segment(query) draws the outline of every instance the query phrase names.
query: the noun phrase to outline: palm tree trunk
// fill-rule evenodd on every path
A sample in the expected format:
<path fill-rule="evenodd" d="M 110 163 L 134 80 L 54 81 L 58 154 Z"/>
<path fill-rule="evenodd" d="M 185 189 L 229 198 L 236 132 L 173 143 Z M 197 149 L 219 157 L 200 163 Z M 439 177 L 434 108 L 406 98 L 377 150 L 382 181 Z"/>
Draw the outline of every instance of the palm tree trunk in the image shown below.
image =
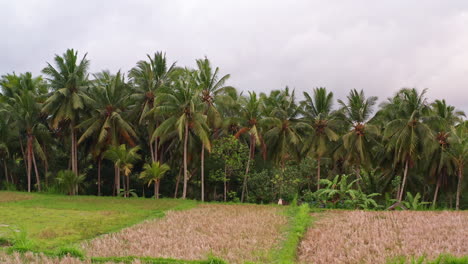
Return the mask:
<path fill-rule="evenodd" d="M 224 202 L 228 201 L 227 200 L 227 168 L 225 164 L 225 170 L 224 185 Z"/>
<path fill-rule="evenodd" d="M 129 193 L 130 187 L 129 185 L 130 183 L 129 179 L 130 175 L 127 175 L 125 176 L 126 180 L 126 192 L 125 196 L 128 197 L 129 197 Z"/>
<path fill-rule="evenodd" d="M 405 164 L 404 175 L 400 191 L 399 192 L 399 196 L 398 201 L 401 202 L 403 197 L 404 189 L 407 177 L 408 168 L 409 164 L 409 161 L 407 160 L 406 159 Z"/>
<path fill-rule="evenodd" d="M 117 197 L 120 191 L 120 170 L 116 165 L 115 167 L 115 180 L 114 178 L 115 182 L 116 195 Z"/>
<path fill-rule="evenodd" d="M 28 134 L 27 143 L 27 174 L 28 188 L 28 192 L 31 192 L 31 179 L 32 161 L 32 140 L 30 136 Z"/>
<path fill-rule="evenodd" d="M 40 180 L 40 178 L 38 170 L 36 161 L 34 151 L 32 151 L 32 158 L 35 172 L 36 178 L 37 187 L 39 192 L 41 191 Z"/>
<path fill-rule="evenodd" d="M 321 158 L 320 155 L 317 159 L 317 191 L 320 190 L 320 185 L 321 173 L 320 175 L 321 171 Z"/>
<path fill-rule="evenodd" d="M 76 164 L 75 162 L 76 158 L 75 145 L 75 133 L 74 124 L 72 121 L 70 125 L 71 133 L 71 160 L 72 170 L 76 175 L 77 173 Z"/>
<path fill-rule="evenodd" d="M 155 199 L 159 199 L 159 190 L 160 182 L 159 180 L 155 182 L 154 187 L 155 191 L 154 189 L 155 195 Z"/>
<path fill-rule="evenodd" d="M 463 174 L 462 169 L 463 171 L 463 166 L 461 165 L 459 165 L 458 172 L 458 182 L 457 186 L 456 201 L 456 210 L 459 210 L 460 198 L 461 189 L 462 185 L 462 180 Z"/>
<path fill-rule="evenodd" d="M 25 150 L 22 142 L 21 135 L 19 135 L 19 141 L 21 150 L 23 157 L 23 159 L 25 163 L 26 172 L 27 174 L 28 168 L 26 163 L 28 159 L 27 157 L 27 153 L 25 153 Z"/>
<path fill-rule="evenodd" d="M 154 144 L 154 153 L 155 161 L 158 161 L 158 138 L 156 137 Z"/>
<path fill-rule="evenodd" d="M 183 156 L 184 164 L 184 175 L 183 192 L 182 199 L 186 199 L 187 188 L 188 174 L 187 165 L 188 167 L 187 160 L 187 154 L 188 142 L 188 138 L 189 126 L 188 121 L 185 121 L 185 129 L 184 148 L 184 154 L 183 152 L 184 158 Z"/>
<path fill-rule="evenodd" d="M 441 176 L 439 176 L 436 184 L 436 188 L 434 194 L 434 196 L 432 206 L 433 210 L 435 208 L 437 199 L 438 193 L 440 186 L 440 182 Z"/>
<path fill-rule="evenodd" d="M 175 189 L 174 194 L 174 198 L 177 198 L 179 185 L 180 183 L 180 177 L 182 168 L 181 166 L 181 169 L 180 169 L 178 174 L 177 175 Z"/>
<path fill-rule="evenodd" d="M 151 134 L 149 137 L 149 143 L 151 158 L 151 159 L 154 163 L 156 161 L 154 155 L 153 144 L 151 142 Z"/>
<path fill-rule="evenodd" d="M 100 155 L 98 158 L 98 196 L 101 196 L 101 162 L 102 160 Z"/>
<path fill-rule="evenodd" d="M 255 139 L 256 138 L 251 136 L 251 138 L 249 148 L 249 154 L 246 167 L 246 171 L 244 177 L 242 189 L 241 198 L 241 202 L 244 202 L 247 186 L 247 180 L 250 166 L 250 162 L 252 158 L 253 147 L 254 145 Z"/>
<path fill-rule="evenodd" d="M 4 158 L 3 161 L 4 167 L 4 171 L 7 184 L 8 183 L 9 183 L 8 173 L 6 161 L 6 158 Z"/>
<path fill-rule="evenodd" d="M 202 145 L 201 156 L 201 201 L 204 202 L 204 196 L 205 192 L 204 187 L 204 151 L 205 147 L 203 143 Z"/>

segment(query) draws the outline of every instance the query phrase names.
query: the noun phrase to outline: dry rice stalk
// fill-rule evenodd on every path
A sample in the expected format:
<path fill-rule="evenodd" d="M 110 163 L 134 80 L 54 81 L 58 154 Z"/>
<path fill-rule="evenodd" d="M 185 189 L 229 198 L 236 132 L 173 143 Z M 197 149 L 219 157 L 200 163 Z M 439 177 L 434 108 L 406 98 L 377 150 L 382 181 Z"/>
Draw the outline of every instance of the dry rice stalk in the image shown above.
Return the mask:
<path fill-rule="evenodd" d="M 245 261 L 263 261 L 268 257 L 267 252 L 277 243 L 281 236 L 281 227 L 287 223 L 286 217 L 278 212 L 282 209 L 277 207 L 250 205 L 202 205 L 196 208 L 185 211 L 169 211 L 164 219 L 148 221 L 120 231 L 120 232 L 99 237 L 85 244 L 84 248 L 90 256 L 145 256 L 171 258 L 191 260 L 206 259 L 210 253 L 227 260 L 231 263 L 241 263 Z"/>
<path fill-rule="evenodd" d="M 299 260 L 303 263 L 385 263 L 388 258 L 393 258 L 397 256 L 420 256 L 425 255 L 429 258 L 434 258 L 443 253 L 449 253 L 456 256 L 468 255 L 468 212 L 454 212 L 442 211 L 438 212 L 410 211 L 378 212 L 351 211 L 329 213 L 332 217 L 325 217 L 316 222 L 313 227 L 309 229 L 299 248 Z"/>

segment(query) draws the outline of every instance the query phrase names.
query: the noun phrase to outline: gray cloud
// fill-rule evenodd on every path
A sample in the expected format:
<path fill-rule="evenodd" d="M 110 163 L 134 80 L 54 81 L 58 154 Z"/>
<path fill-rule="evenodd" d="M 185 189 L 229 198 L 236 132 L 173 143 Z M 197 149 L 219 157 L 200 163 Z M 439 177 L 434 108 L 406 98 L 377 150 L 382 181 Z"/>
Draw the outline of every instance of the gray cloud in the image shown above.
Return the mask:
<path fill-rule="evenodd" d="M 68 48 L 77 48 L 81 53 L 88 52 L 93 71 L 104 69 L 128 71 L 138 60 L 145 58 L 145 54 L 161 50 L 180 65 L 194 66 L 194 60 L 206 55 L 225 73 L 232 73 L 231 84 L 243 90 L 269 91 L 289 85 L 300 93 L 318 86 L 324 86 L 334 91 L 338 98 L 343 98 L 351 88 L 364 89 L 368 95 L 376 95 L 383 100 L 402 87 L 429 88 L 428 96 L 432 99 L 443 98 L 460 109 L 468 111 L 468 2 L 464 1 L 283 1 L 84 1 L 1 1 L 0 32 L 2 39 L 0 46 L 0 73 L 31 71 L 38 74 L 47 61 L 51 61 L 56 53 L 62 53 Z"/>

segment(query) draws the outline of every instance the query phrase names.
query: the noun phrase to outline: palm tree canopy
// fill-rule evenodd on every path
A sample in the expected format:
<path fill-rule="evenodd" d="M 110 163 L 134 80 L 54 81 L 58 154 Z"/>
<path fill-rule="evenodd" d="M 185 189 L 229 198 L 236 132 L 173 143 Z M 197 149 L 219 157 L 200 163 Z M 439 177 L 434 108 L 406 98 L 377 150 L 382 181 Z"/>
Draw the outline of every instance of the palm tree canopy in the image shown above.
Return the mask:
<path fill-rule="evenodd" d="M 156 182 L 160 180 L 164 175 L 166 172 L 170 170 L 170 167 L 166 164 L 162 164 L 158 161 L 159 162 L 153 162 L 150 164 L 145 164 L 143 168 L 143 172 L 141 173 L 139 178 L 145 180 L 148 184 L 148 186 L 150 186 L 152 182 Z"/>

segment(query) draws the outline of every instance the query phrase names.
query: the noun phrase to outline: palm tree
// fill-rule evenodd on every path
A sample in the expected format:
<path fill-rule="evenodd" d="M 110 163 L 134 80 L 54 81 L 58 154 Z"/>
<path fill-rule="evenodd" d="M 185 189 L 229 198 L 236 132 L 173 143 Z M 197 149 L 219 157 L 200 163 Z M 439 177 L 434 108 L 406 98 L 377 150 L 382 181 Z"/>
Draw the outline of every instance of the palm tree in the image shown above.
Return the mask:
<path fill-rule="evenodd" d="M 148 188 L 154 181 L 154 190 L 155 196 L 154 194 L 155 199 L 159 199 L 159 189 L 160 181 L 166 172 L 170 170 L 170 167 L 166 164 L 162 164 L 159 162 L 153 162 L 150 164 L 145 164 L 143 168 L 145 170 L 140 174 L 140 178 L 145 180 L 148 184 Z"/>
<path fill-rule="evenodd" d="M 86 53 L 80 61 L 78 59 L 78 52 L 72 49 L 68 49 L 62 56 L 55 55 L 55 67 L 49 63 L 42 71 L 47 77 L 53 92 L 45 102 L 42 111 L 51 116 L 50 122 L 52 129 L 56 130 L 62 125 L 68 124 L 70 132 L 71 142 L 71 165 L 73 173 L 78 174 L 78 160 L 76 126 L 79 120 L 79 114 L 84 108 L 87 101 L 91 99 L 85 94 L 84 89 L 88 83 L 88 76 L 89 60 L 86 59 Z"/>
<path fill-rule="evenodd" d="M 163 115 L 169 116 L 155 131 L 152 138 L 154 138 L 168 134 L 171 131 L 177 131 L 180 140 L 183 140 L 184 185 L 182 198 L 186 199 L 188 176 L 188 159 L 187 161 L 189 132 L 192 131 L 208 149 L 211 149 L 208 132 L 207 117 L 202 112 L 203 103 L 198 95 L 198 89 L 191 71 L 186 69 L 181 77 L 177 81 L 174 88 L 164 93 L 161 93 L 156 99 L 156 107 L 149 112 L 156 111 Z"/>
<path fill-rule="evenodd" d="M 243 106 L 241 109 L 240 113 L 242 121 L 242 127 L 235 135 L 236 138 L 239 138 L 242 134 L 247 133 L 249 136 L 249 155 L 247 161 L 246 169 L 242 185 L 241 202 L 244 202 L 245 194 L 247 190 L 247 182 L 250 165 L 251 161 L 254 159 L 255 153 L 255 148 L 257 144 L 258 146 L 260 141 L 259 137 L 260 129 L 258 125 L 262 117 L 261 112 L 262 102 L 255 92 L 249 92 L 249 97 L 242 97 L 243 101 Z"/>
<path fill-rule="evenodd" d="M 320 190 L 321 158 L 328 152 L 332 141 L 337 141 L 340 137 L 335 133 L 337 123 L 331 112 L 333 101 L 333 92 L 327 92 L 326 88 L 321 87 L 314 89 L 314 93 L 312 98 L 306 91 L 304 94 L 305 99 L 302 103 L 304 120 L 310 127 L 307 132 L 307 136 L 304 143 L 304 148 L 307 153 L 314 153 L 315 158 L 317 161 L 317 190 Z"/>
<path fill-rule="evenodd" d="M 84 182 L 85 178 L 86 178 L 84 174 L 76 175 L 73 171 L 67 170 L 62 170 L 57 173 L 56 179 L 59 187 L 63 189 L 69 195 L 74 195 L 78 194 L 79 186 Z"/>
<path fill-rule="evenodd" d="M 89 92 L 90 102 L 90 106 L 93 108 L 89 118 L 80 123 L 76 128 L 85 130 L 79 139 L 77 145 L 81 144 L 88 138 L 93 137 L 93 154 L 98 158 L 98 193 L 100 193 L 100 164 L 102 157 L 101 153 L 105 150 L 106 146 L 111 145 L 116 146 L 124 141 L 131 146 L 135 146 L 134 139 L 138 137 L 131 125 L 126 119 L 125 113 L 129 104 L 129 88 L 125 81 L 124 76 L 119 72 L 114 76 L 107 71 L 95 74 L 95 80 L 92 87 Z"/>
<path fill-rule="evenodd" d="M 219 75 L 219 69 L 217 66 L 213 72 L 213 70 L 210 61 L 206 57 L 203 59 L 199 59 L 196 61 L 198 69 L 195 76 L 197 84 L 201 90 L 201 97 L 202 101 L 205 105 L 204 113 L 207 117 L 208 126 L 212 128 L 218 128 L 220 121 L 220 117 L 218 112 L 214 106 L 214 102 L 217 94 L 221 91 L 226 88 L 225 83 L 231 76 L 228 74 L 221 77 Z M 206 146 L 202 141 L 201 154 L 201 200 L 204 201 L 204 158 L 205 154 L 204 154 Z"/>
<path fill-rule="evenodd" d="M 433 154 L 430 163 L 430 171 L 431 175 L 435 175 L 436 181 L 436 187 L 434 192 L 433 205 L 431 206 L 435 207 L 439 189 L 442 183 L 446 181 L 446 177 L 451 174 L 452 170 L 454 170 L 454 166 L 453 161 L 448 153 L 447 149 L 449 146 L 448 138 L 451 128 L 458 123 L 462 122 L 462 117 L 465 116 L 464 112 L 455 110 L 455 107 L 449 105 L 443 100 L 436 100 L 432 104 L 431 115 L 427 117 L 428 123 L 435 133 L 435 139 L 438 144 L 438 148 Z"/>
<path fill-rule="evenodd" d="M 468 123 L 466 120 L 464 123 L 460 124 L 456 127 L 452 127 L 450 135 L 448 141 L 450 144 L 449 150 L 449 154 L 452 158 L 456 165 L 457 169 L 458 176 L 458 180 L 456 198 L 456 210 L 459 210 L 460 198 L 461 193 L 464 168 L 468 160 Z"/>
<path fill-rule="evenodd" d="M 360 171 L 361 166 L 368 165 L 371 161 L 371 152 L 372 144 L 377 144 L 375 138 L 379 133 L 378 128 L 374 125 L 367 123 L 373 111 L 373 107 L 378 99 L 374 96 L 367 98 L 365 96 L 362 89 L 359 93 L 356 89 L 352 89 L 347 97 L 347 101 L 338 100 L 345 123 L 351 128 L 342 138 L 343 146 L 346 151 L 346 159 L 349 163 L 354 165 L 358 185 L 361 178 Z"/>
<path fill-rule="evenodd" d="M 124 196 L 127 197 L 130 189 L 129 186 L 129 177 L 132 170 L 135 162 L 139 160 L 141 157 L 138 153 L 141 147 L 137 146 L 129 149 L 128 150 L 125 144 L 118 146 L 111 146 L 104 154 L 105 157 L 115 163 L 115 180 L 116 184 L 115 185 L 117 195 L 120 191 L 120 172 L 123 171 L 126 178 L 126 183 L 124 187 Z"/>
<path fill-rule="evenodd" d="M 269 97 L 263 96 L 264 107 L 263 108 L 265 112 L 264 117 L 261 121 L 262 126 L 266 129 L 264 131 L 265 142 L 273 161 L 280 165 L 281 169 L 284 170 L 286 160 L 290 158 L 294 154 L 294 148 L 298 147 L 301 141 L 299 130 L 305 127 L 305 124 L 299 119 L 300 107 L 296 104 L 294 90 L 290 93 L 289 89 L 287 86 L 286 89 L 281 91 L 275 91 L 271 92 Z"/>
<path fill-rule="evenodd" d="M 157 52 L 153 56 L 147 55 L 149 61 L 139 61 L 136 66 L 130 70 L 129 75 L 130 79 L 134 86 L 134 91 L 130 98 L 135 101 L 134 108 L 138 115 L 138 119 L 140 124 L 144 123 L 148 129 L 148 142 L 150 149 L 152 161 L 158 161 L 158 137 L 152 140 L 152 136 L 160 121 L 159 113 L 148 114 L 155 106 L 155 100 L 157 95 L 161 90 L 170 86 L 172 82 L 171 77 L 175 68 L 175 63 L 174 63 L 168 67 L 167 60 L 165 54 L 161 52 Z M 154 140 L 154 146 L 152 143 Z"/>
<path fill-rule="evenodd" d="M 37 135 L 42 131 L 47 130 L 44 125 L 40 122 L 40 114 L 41 106 L 39 102 L 44 84 L 42 78 L 40 77 L 33 78 L 31 73 L 28 73 L 18 76 L 14 75 L 10 75 L 7 82 L 4 78 L 2 86 L 10 89 L 12 97 L 7 98 L 7 104 L 6 108 L 19 131 L 26 136 L 26 146 L 25 157 L 27 170 L 28 192 L 31 192 L 31 172 L 34 164 L 37 187 L 38 191 L 41 191 L 40 178 L 36 163 L 35 152 L 42 158 L 44 155 L 41 146 L 37 140 Z"/>
<path fill-rule="evenodd" d="M 397 94 L 390 104 L 384 105 L 388 111 L 393 111 L 397 114 L 397 118 L 389 122 L 386 126 L 384 133 L 384 139 L 388 140 L 387 145 L 387 151 L 394 154 L 394 166 L 400 162 L 404 165 L 404 173 L 401 187 L 398 192 L 398 202 L 402 200 L 407 179 L 408 169 L 419 159 L 422 154 L 427 155 L 431 152 L 430 149 L 434 145 L 432 132 L 428 125 L 423 122 L 423 118 L 429 114 L 429 108 L 425 97 L 426 89 L 420 93 L 415 89 L 402 89 Z"/>

